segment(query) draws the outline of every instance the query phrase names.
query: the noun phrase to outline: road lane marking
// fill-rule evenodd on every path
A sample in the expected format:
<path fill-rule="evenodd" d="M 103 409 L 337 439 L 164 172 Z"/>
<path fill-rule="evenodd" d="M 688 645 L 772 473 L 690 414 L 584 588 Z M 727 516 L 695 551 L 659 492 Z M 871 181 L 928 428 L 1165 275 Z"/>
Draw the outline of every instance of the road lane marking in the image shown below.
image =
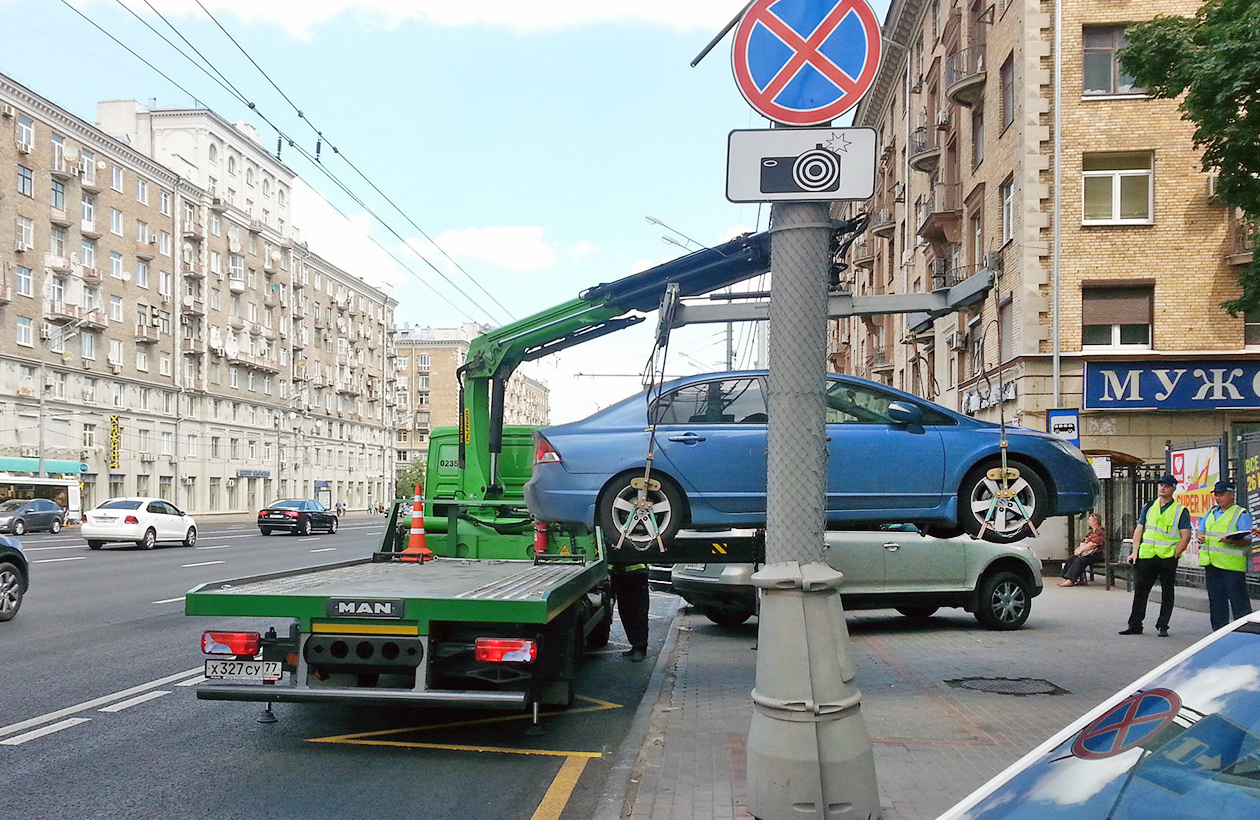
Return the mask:
<path fill-rule="evenodd" d="M 30 732 L 0 740 L 0 745 L 20 745 L 27 742 L 86 722 L 90 722 L 90 718 L 69 718 L 58 723 L 52 724 Z"/>
<path fill-rule="evenodd" d="M 204 673 L 204 665 L 193 668 L 107 695 L 96 698 L 39 716 L 8 725 L 0 728 L 0 736 L 8 735 L 57 720 L 61 718 L 99 707 L 136 694 L 158 688 L 193 675 L 200 675 Z"/>
<path fill-rule="evenodd" d="M 193 568 L 226 563 L 225 561 L 221 560 L 209 561 L 193 563 L 181 565 L 182 568 Z"/>
<path fill-rule="evenodd" d="M 174 684 L 178 687 L 187 687 L 196 685 L 207 681 L 207 678 L 202 674 L 193 677 L 187 680 Z"/>
<path fill-rule="evenodd" d="M 36 564 L 71 561 L 85 560 L 87 556 L 78 556 L 74 557 L 39 559 L 30 562 Z"/>
<path fill-rule="evenodd" d="M 174 598 L 159 600 L 150 603 L 155 604 L 166 604 L 170 603 L 181 602 L 185 600 L 185 596 L 180 596 Z"/>
<path fill-rule="evenodd" d="M 231 545 L 210 545 L 206 546 L 200 546 L 194 548 L 197 550 L 206 550 L 219 549 L 230 548 Z"/>
<path fill-rule="evenodd" d="M 147 702 L 171 693 L 167 690 L 157 690 L 141 694 L 126 700 L 99 709 L 100 712 L 109 713 L 116 713 L 136 705 Z"/>
<path fill-rule="evenodd" d="M 325 548 L 313 549 L 309 551 L 312 553 L 316 553 L 332 551 L 336 551 L 337 548 Z"/>
<path fill-rule="evenodd" d="M 559 820 L 589 759 L 590 758 L 578 755 L 569 755 L 544 795 L 538 807 L 532 815 L 531 820 Z"/>
<path fill-rule="evenodd" d="M 28 553 L 38 551 L 56 551 L 72 549 L 82 549 L 86 546 L 83 542 L 78 544 L 38 547 L 31 547 L 23 546 L 23 551 Z"/>

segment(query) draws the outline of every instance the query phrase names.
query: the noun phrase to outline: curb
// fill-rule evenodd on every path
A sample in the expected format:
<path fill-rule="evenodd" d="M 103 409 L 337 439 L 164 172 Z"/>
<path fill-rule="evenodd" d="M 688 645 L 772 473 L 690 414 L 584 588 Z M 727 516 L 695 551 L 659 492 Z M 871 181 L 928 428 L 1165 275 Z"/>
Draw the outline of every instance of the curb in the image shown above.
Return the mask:
<path fill-rule="evenodd" d="M 605 782 L 604 792 L 598 801 L 591 820 L 617 820 L 629 814 L 623 810 L 636 770 L 640 766 L 649 732 L 660 700 L 668 692 L 672 692 L 675 662 L 674 657 L 679 631 L 675 625 L 675 619 L 686 605 L 680 601 L 679 606 L 672 613 L 665 641 L 660 651 L 646 690 L 637 708 L 632 722 L 615 754 Z"/>

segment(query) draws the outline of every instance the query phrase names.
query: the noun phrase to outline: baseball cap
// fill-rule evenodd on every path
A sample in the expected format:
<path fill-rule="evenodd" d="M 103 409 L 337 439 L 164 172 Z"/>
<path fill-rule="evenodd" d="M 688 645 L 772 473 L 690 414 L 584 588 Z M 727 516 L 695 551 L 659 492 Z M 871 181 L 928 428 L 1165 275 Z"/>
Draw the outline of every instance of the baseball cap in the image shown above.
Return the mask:
<path fill-rule="evenodd" d="M 1158 483 L 1171 486 L 1176 487 L 1178 483 L 1177 479 L 1171 474 L 1166 473 L 1159 479 Z"/>
<path fill-rule="evenodd" d="M 1222 480 L 1215 483 L 1213 489 L 1213 493 L 1225 493 L 1227 492 L 1232 493 L 1236 491 L 1236 486 L 1231 482 Z"/>

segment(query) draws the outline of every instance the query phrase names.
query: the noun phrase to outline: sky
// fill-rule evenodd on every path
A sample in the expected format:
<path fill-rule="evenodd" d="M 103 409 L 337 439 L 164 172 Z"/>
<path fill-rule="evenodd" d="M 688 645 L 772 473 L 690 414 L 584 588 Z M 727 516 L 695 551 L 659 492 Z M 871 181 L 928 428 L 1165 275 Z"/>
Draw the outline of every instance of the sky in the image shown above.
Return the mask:
<path fill-rule="evenodd" d="M 91 123 L 99 99 L 156 100 L 158 107 L 208 106 L 225 119 L 253 124 L 271 151 L 283 133 L 282 158 L 303 180 L 294 190 L 293 222 L 316 253 L 365 280 L 391 289 L 399 325 L 451 327 L 467 322 L 506 324 L 567 301 L 593 285 L 618 279 L 684 253 L 678 243 L 692 250 L 766 227 L 770 206 L 726 202 L 726 135 L 732 130 L 769 126 L 742 98 L 731 75 L 729 36 L 694 69 L 689 63 L 744 6 L 744 0 L 643 0 L 615 3 L 580 0 L 358 0 L 0 0 L 0 29 L 6 32 L 0 72 Z M 653 315 L 639 326 L 546 358 L 526 371 L 550 387 L 552 423 L 576 420 L 638 391 L 656 323 Z M 675 332 L 664 368 L 667 376 L 726 369 L 726 327 L 704 324 Z M 734 366 L 759 366 L 752 328 L 736 326 Z M 194 66 L 198 51 L 215 71 Z M 298 151 L 314 154 L 319 141 L 319 167 Z M 882 20 L 888 2 L 871 3 Z"/>

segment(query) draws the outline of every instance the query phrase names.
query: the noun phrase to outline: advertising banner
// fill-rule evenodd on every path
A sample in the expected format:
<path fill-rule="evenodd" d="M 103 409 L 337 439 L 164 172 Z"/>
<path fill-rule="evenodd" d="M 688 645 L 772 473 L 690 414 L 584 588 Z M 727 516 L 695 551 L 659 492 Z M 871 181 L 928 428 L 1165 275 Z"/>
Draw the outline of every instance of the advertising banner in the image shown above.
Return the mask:
<path fill-rule="evenodd" d="M 1220 448 L 1215 446 L 1171 450 L 1172 474 L 1179 483 L 1173 497 L 1190 511 L 1192 529 L 1197 532 L 1200 528 L 1203 517 L 1213 505 L 1212 487 L 1221 476 Z M 1190 546 L 1183 555 L 1180 563 L 1185 566 L 1198 566 L 1197 552 L 1198 542 L 1192 538 Z"/>

